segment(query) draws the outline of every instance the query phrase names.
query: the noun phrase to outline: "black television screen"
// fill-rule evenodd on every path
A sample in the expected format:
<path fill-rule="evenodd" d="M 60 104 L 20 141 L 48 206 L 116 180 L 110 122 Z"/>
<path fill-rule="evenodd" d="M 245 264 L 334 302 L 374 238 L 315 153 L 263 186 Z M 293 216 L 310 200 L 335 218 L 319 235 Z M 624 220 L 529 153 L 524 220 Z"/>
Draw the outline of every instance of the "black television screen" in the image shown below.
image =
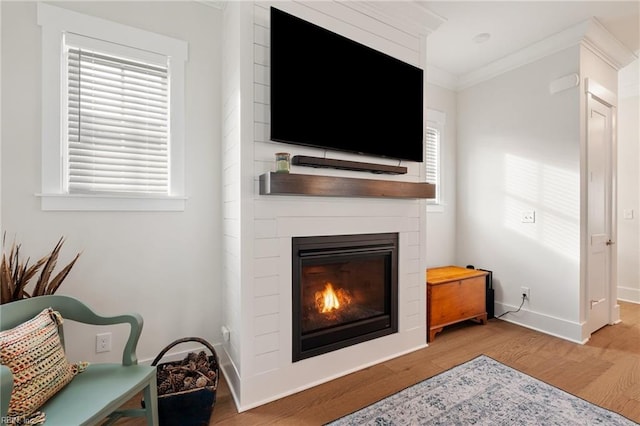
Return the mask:
<path fill-rule="evenodd" d="M 423 162 L 423 73 L 421 69 L 279 10 L 271 7 L 270 54 L 271 80 L 270 85 L 271 139 L 275 141 L 419 162 Z"/>

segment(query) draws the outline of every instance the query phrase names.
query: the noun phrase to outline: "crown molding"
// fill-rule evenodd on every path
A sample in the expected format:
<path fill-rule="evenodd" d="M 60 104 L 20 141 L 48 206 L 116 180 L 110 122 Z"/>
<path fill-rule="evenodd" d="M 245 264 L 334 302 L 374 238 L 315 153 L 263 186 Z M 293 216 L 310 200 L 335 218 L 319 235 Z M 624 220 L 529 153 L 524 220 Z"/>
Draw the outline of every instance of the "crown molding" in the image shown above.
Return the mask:
<path fill-rule="evenodd" d="M 585 23 L 581 23 L 520 50 L 469 73 L 460 76 L 459 81 L 458 90 L 465 89 L 527 64 L 531 63 L 575 45 L 579 44 L 583 37 L 585 29 L 584 26 Z"/>
<path fill-rule="evenodd" d="M 227 2 L 227 0 L 193 0 L 196 2 L 219 10 L 224 10 L 226 6 Z"/>
<path fill-rule="evenodd" d="M 597 19 L 593 18 L 587 22 L 585 33 L 583 39 L 583 43 L 588 46 L 603 59 L 611 65 L 618 71 L 637 59 L 637 55 L 630 50 L 610 33 Z"/>
<path fill-rule="evenodd" d="M 457 90 L 461 90 L 482 82 L 519 67 L 536 61 L 573 46 L 583 45 L 589 48 L 606 62 L 618 70 L 637 59 L 637 55 L 632 52 L 606 30 L 596 19 L 592 18 L 553 35 L 485 66 L 466 74 L 459 76 Z"/>
<path fill-rule="evenodd" d="M 398 2 L 388 1 L 365 1 L 337 0 L 342 4 L 360 12 L 375 19 L 388 24 L 405 32 L 412 34 L 428 35 L 437 29 L 446 19 L 436 14 L 417 1 L 404 1 Z"/>

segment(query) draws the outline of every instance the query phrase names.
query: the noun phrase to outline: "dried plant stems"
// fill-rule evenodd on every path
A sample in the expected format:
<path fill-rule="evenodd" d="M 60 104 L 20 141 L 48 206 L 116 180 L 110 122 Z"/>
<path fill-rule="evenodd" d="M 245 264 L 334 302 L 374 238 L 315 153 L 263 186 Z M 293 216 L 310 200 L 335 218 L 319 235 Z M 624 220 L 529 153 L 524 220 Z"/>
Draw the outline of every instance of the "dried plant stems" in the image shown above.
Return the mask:
<path fill-rule="evenodd" d="M 51 294 L 54 294 L 64 280 L 79 257 L 80 253 L 51 279 L 57 264 L 58 257 L 64 241 L 62 236 L 50 254 L 43 257 L 33 264 L 29 266 L 30 258 L 23 261 L 19 258 L 21 245 L 13 242 L 9 254 L 4 251 L 6 234 L 4 233 L 2 242 L 3 250 L 0 266 L 0 305 L 25 298 Z M 30 295 L 26 290 L 27 285 L 39 271 L 40 275 L 33 290 Z"/>

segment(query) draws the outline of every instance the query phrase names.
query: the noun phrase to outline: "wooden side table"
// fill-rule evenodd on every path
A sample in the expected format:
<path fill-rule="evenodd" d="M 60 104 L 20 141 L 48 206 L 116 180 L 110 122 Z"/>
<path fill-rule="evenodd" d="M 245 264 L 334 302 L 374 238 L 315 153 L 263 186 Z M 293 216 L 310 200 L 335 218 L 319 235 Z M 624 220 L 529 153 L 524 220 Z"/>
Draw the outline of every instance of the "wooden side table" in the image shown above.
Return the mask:
<path fill-rule="evenodd" d="M 486 324 L 487 319 L 486 306 L 486 276 L 489 272 L 454 266 L 444 266 L 446 267 L 431 268 L 426 270 L 427 294 L 427 317 L 428 339 L 429 343 L 434 340 L 436 333 L 442 331 L 445 326 L 471 319 Z"/>

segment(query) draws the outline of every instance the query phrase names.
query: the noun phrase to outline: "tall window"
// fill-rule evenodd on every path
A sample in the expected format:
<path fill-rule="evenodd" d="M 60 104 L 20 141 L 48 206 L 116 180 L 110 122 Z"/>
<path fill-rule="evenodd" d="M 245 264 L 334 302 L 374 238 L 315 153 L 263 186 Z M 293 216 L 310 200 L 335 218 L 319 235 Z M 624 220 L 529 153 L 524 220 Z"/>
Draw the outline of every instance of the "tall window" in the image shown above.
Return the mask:
<path fill-rule="evenodd" d="M 426 134 L 426 155 L 425 159 L 426 175 L 426 180 L 428 183 L 432 183 L 436 185 L 436 195 L 432 202 L 439 205 L 440 181 L 440 130 L 434 127 L 427 125 Z"/>
<path fill-rule="evenodd" d="M 42 28 L 42 189 L 41 198 L 43 210 L 183 210 L 185 205 L 184 176 L 184 70 L 187 57 L 187 42 L 42 3 L 38 3 L 38 23 Z"/>
<path fill-rule="evenodd" d="M 428 205 L 442 205 L 443 187 L 441 168 L 442 160 L 442 135 L 445 123 L 445 114 L 439 111 L 427 109 L 427 120 L 425 142 L 426 147 L 425 162 L 425 169 L 426 181 L 436 185 L 436 194 L 434 199 L 428 200 Z"/>

